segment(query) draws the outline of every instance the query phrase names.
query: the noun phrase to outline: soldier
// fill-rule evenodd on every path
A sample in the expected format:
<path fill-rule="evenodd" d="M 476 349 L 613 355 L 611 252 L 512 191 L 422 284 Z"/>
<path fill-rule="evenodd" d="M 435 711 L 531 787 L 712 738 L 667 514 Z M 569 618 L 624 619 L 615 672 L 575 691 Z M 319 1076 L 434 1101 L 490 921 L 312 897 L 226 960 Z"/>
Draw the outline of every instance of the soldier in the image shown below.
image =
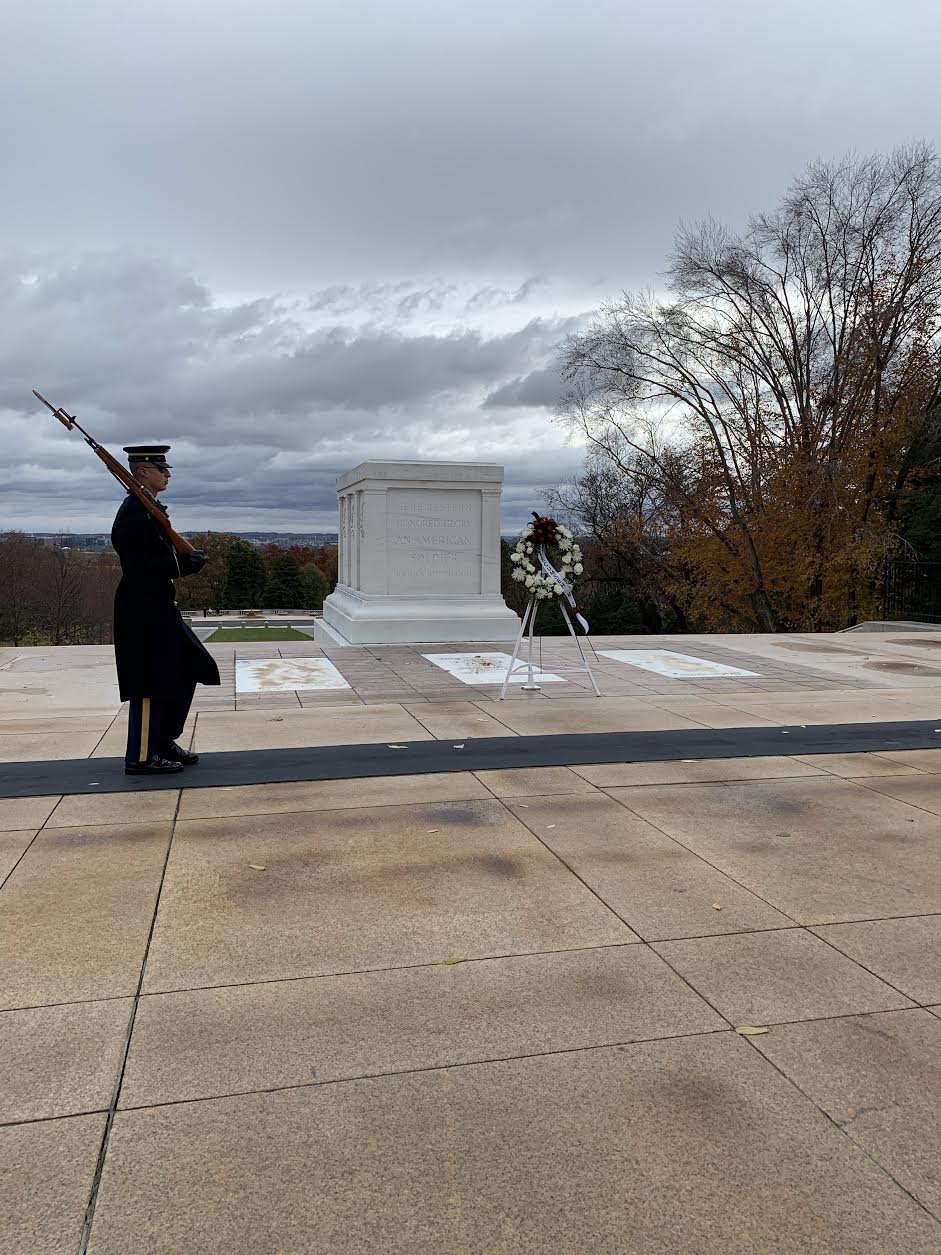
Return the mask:
<path fill-rule="evenodd" d="M 174 579 L 199 572 L 207 560 L 203 553 L 178 553 L 161 527 L 135 495 L 129 492 L 115 519 L 110 539 L 121 560 L 122 576 L 115 595 L 114 641 L 121 700 L 129 700 L 129 722 L 125 769 L 126 774 L 161 775 L 180 771 L 198 762 L 198 756 L 175 743 L 185 724 L 197 682 L 217 686 L 221 681 L 215 661 L 182 618 L 175 604 Z M 154 498 L 166 488 L 172 471 L 166 460 L 167 445 L 125 447 L 132 475 Z"/>

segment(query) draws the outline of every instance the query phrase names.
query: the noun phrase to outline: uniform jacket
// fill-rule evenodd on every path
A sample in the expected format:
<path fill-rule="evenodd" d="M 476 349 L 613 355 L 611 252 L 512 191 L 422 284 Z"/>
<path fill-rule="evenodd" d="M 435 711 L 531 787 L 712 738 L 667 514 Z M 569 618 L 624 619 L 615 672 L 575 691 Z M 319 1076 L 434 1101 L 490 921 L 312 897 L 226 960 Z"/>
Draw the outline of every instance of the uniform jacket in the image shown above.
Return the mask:
<path fill-rule="evenodd" d="M 193 572 L 185 554 L 178 555 L 158 523 L 136 497 L 129 493 L 116 515 L 111 535 L 112 544 L 121 559 L 122 577 L 116 591 L 113 635 L 121 700 L 144 697 L 176 699 L 185 697 L 195 682 L 217 686 L 221 679 L 214 659 L 183 620 L 175 604 L 174 579 Z"/>

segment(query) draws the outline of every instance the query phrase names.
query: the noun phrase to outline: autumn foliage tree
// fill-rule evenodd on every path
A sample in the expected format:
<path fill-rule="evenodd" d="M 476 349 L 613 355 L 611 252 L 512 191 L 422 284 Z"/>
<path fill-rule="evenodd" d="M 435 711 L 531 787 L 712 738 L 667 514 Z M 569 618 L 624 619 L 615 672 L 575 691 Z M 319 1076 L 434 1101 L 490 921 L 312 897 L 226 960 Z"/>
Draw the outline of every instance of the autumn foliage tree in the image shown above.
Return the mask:
<path fill-rule="evenodd" d="M 209 532 L 189 536 L 190 543 L 198 550 L 206 554 L 208 561 L 199 573 L 176 581 L 177 602 L 181 609 L 219 609 L 225 606 L 225 592 L 228 554 L 233 544 L 242 543 L 237 535 L 221 532 Z"/>
<path fill-rule="evenodd" d="M 883 563 L 899 547 L 901 506 L 923 467 L 938 457 L 941 410 L 941 164 L 934 150 L 921 144 L 883 156 L 810 166 L 774 212 L 758 215 L 738 234 L 713 222 L 680 231 L 668 269 L 666 298 L 626 294 L 565 348 L 564 371 L 570 388 L 564 418 L 586 441 L 595 464 L 636 486 L 641 508 L 623 523 L 652 555 L 662 590 L 698 626 L 750 630 L 817 629 L 843 625 L 876 613 Z"/>
<path fill-rule="evenodd" d="M 259 549 L 232 533 L 208 532 L 187 537 L 194 546 L 207 554 L 208 562 L 200 573 L 177 582 L 177 602 L 185 610 L 214 609 L 279 608 L 284 598 L 279 591 L 277 603 L 268 604 L 266 591 L 273 573 L 287 559 L 301 568 L 314 564 L 322 574 L 313 581 L 312 589 L 305 598 L 319 609 L 323 598 L 318 596 L 322 581 L 328 593 L 336 584 L 337 546 L 279 545 L 271 543 Z M 295 605 L 293 597 L 288 597 L 289 608 L 301 608 L 303 599 Z"/>

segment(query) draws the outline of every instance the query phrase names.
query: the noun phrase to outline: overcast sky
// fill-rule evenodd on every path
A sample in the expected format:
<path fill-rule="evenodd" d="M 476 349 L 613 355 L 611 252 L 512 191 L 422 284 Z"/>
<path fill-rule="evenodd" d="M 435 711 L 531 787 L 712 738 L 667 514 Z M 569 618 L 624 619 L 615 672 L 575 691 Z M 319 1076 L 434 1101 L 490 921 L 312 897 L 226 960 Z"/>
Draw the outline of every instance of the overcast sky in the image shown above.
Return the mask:
<path fill-rule="evenodd" d="M 341 0 L 4 0 L 0 44 L 0 528 L 99 530 L 108 528 L 121 492 L 88 450 L 32 401 L 33 386 L 70 410 L 111 450 L 149 440 L 171 442 L 175 473 L 166 498 L 176 527 L 306 531 L 336 528 L 334 477 L 371 456 L 489 461 L 505 464 L 504 527 L 516 527 L 541 500 L 541 490 L 578 470 L 582 455 L 554 420 L 556 347 L 597 306 L 628 288 L 657 286 L 677 223 L 711 215 L 740 227 L 751 212 L 771 207 L 809 161 L 938 138 L 941 110 L 936 67 L 941 14 L 936 0 L 790 0 L 774 7 L 749 0 Z"/>

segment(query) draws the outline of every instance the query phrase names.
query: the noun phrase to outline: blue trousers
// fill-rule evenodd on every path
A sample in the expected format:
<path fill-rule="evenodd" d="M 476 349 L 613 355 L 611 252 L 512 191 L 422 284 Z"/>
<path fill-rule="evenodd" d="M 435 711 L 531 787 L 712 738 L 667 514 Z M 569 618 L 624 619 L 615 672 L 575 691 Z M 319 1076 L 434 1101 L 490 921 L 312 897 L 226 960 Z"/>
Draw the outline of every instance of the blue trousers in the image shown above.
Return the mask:
<path fill-rule="evenodd" d="M 184 697 L 169 700 L 157 698 L 133 698 L 129 703 L 128 739 L 125 759 L 126 765 L 133 765 L 148 760 L 155 754 L 161 754 L 166 746 L 179 737 L 183 730 L 195 689 L 195 685 Z"/>

